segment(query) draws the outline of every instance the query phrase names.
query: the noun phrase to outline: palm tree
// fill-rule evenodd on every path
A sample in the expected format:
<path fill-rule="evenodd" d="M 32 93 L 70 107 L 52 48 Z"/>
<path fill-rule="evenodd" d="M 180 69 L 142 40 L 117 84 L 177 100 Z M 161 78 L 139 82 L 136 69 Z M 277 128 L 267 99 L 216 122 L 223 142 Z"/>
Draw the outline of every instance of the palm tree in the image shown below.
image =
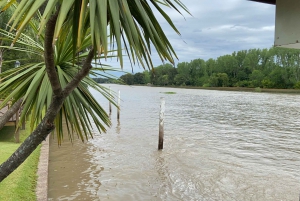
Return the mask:
<path fill-rule="evenodd" d="M 29 86 L 33 89 L 42 88 L 38 79 L 46 79 L 44 83 L 48 83 L 48 87 L 52 87 L 51 94 L 40 94 L 36 95 L 41 99 L 32 99 L 28 106 L 35 105 L 30 109 L 42 115 L 35 122 L 37 125 L 32 133 L 22 144 L 10 158 L 0 166 L 0 181 L 7 177 L 11 172 L 15 170 L 58 125 L 62 121 L 58 120 L 57 115 L 64 112 L 63 107 L 69 105 L 68 101 L 72 98 L 73 91 L 76 93 L 83 84 L 92 67 L 93 58 L 101 56 L 107 58 L 110 54 L 111 47 L 115 47 L 122 68 L 123 65 L 122 50 L 124 48 L 132 63 L 138 63 L 145 67 L 149 68 L 153 67 L 151 60 L 151 43 L 157 51 L 162 61 L 167 60 L 174 64 L 174 57 L 177 57 L 170 43 L 164 33 L 154 14 L 153 9 L 156 9 L 176 32 L 179 33 L 169 17 L 163 10 L 164 7 L 170 7 L 180 12 L 178 6 L 187 12 L 187 8 L 178 0 L 100 0 L 48 0 L 42 17 L 39 24 L 38 36 L 43 37 L 44 32 L 44 55 L 45 65 L 37 65 L 43 69 L 34 70 L 38 78 L 34 78 Z M 14 13 L 10 21 L 11 25 L 11 31 L 16 30 L 16 36 L 11 44 L 16 43 L 24 30 L 45 0 L 21 0 Z M 68 72 L 73 72 L 62 77 L 60 72 L 62 67 L 58 65 L 60 58 L 66 54 L 72 56 L 73 62 L 69 62 L 68 68 Z M 64 37 L 69 34 L 64 28 L 66 27 L 72 28 L 72 34 L 69 39 L 72 44 L 70 49 L 57 50 Z M 0 9 L 4 11 L 17 1 L 15 0 L 9 1 L 0 1 Z M 25 106 L 32 95 L 24 92 L 19 94 L 17 92 L 13 95 L 16 100 L 24 96 L 29 99 L 24 102 Z M 7 90 L 22 90 L 23 85 L 19 86 L 12 84 L 7 84 Z M 91 45 L 87 52 L 80 54 L 88 40 Z M 44 103 L 38 103 L 44 99 L 48 100 L 45 114 L 42 114 Z M 80 63 L 83 65 L 80 69 L 76 64 L 77 56 L 83 59 Z M 78 110 L 74 117 L 87 111 Z M 88 118 L 81 124 L 89 125 Z M 85 38 L 89 32 L 89 39 Z M 23 73 L 27 70 L 24 66 Z M 68 117 L 69 113 L 63 114 Z"/>
<path fill-rule="evenodd" d="M 0 107 L 6 105 L 10 100 L 18 106 L 21 102 L 17 100 L 22 100 L 23 108 L 19 125 L 25 121 L 25 117 L 29 117 L 30 120 L 31 130 L 34 130 L 43 117 L 45 111 L 50 105 L 52 97 L 52 90 L 50 86 L 49 78 L 46 72 L 45 62 L 37 62 L 21 66 L 10 70 L 0 74 L 0 80 L 3 80 L 0 85 L 0 97 L 6 97 L 3 101 Z M 105 127 L 110 125 L 109 117 L 93 97 L 87 88 L 92 88 L 99 92 L 114 103 L 106 88 L 98 84 L 88 76 L 82 79 L 77 88 L 68 96 L 63 104 L 61 109 L 55 120 L 57 137 L 60 143 L 63 137 L 62 127 L 64 119 L 67 126 L 68 133 L 71 140 L 73 139 L 73 131 L 78 134 L 83 142 L 91 132 L 92 128 L 89 116 L 97 127 L 99 132 L 105 131 Z M 55 65 L 59 79 L 60 85 L 64 88 L 69 81 L 72 80 L 77 73 L 82 68 L 78 65 L 86 56 L 86 50 L 91 47 L 90 33 L 87 31 L 83 39 L 83 43 L 80 50 L 81 53 L 73 60 L 72 50 L 72 31 L 69 32 L 71 24 L 62 27 L 65 34 L 59 38 L 54 49 L 54 55 Z M 44 35 L 41 35 L 38 40 L 22 33 L 16 42 L 18 46 L 12 48 L 17 51 L 24 52 L 29 52 L 36 57 L 43 57 L 44 49 L 43 45 Z M 115 70 L 107 66 L 96 64 L 99 67 L 92 67 L 89 73 L 94 75 L 109 77 L 105 72 Z M 0 29 L 0 35 L 4 36 L 7 41 L 13 41 L 16 35 Z M 37 33 L 37 24 L 33 18 L 30 23 L 33 32 Z M 1 48 L 11 49 L 10 46 L 0 46 Z M 97 61 L 102 57 L 96 57 Z"/>

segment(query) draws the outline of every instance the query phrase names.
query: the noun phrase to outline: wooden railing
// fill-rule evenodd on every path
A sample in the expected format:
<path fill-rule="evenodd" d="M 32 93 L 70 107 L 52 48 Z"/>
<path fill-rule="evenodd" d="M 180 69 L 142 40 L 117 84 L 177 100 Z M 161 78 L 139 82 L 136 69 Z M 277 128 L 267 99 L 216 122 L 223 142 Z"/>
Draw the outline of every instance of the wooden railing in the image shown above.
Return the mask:
<path fill-rule="evenodd" d="M 20 108 L 9 120 L 5 125 L 6 126 L 14 126 L 16 127 L 19 122 L 19 120 L 22 108 Z M 8 104 L 0 110 L 0 118 L 7 112 L 10 107 L 10 104 Z M 19 130 L 20 129 L 16 130 L 15 135 L 15 140 L 18 144 L 19 142 Z M 21 129 L 25 129 L 25 122 L 24 122 L 21 128 Z M 0 99 L 0 105 L 2 101 Z"/>

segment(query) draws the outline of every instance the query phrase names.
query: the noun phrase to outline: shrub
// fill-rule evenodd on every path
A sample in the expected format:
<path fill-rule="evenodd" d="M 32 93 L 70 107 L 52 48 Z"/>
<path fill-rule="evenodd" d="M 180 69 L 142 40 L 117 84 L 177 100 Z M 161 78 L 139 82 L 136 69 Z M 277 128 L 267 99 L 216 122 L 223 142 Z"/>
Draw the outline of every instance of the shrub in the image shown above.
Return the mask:
<path fill-rule="evenodd" d="M 259 87 L 257 87 L 253 90 L 256 92 L 261 92 L 263 90 Z"/>
<path fill-rule="evenodd" d="M 294 86 L 295 89 L 300 89 L 300 81 L 298 81 Z"/>

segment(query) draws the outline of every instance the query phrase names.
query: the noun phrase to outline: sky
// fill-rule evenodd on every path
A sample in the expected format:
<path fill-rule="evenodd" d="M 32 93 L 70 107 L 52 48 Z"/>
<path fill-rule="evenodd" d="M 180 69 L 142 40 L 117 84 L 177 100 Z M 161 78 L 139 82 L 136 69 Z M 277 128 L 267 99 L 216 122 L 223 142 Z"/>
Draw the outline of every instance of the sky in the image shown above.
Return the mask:
<path fill-rule="evenodd" d="M 188 8 L 192 16 L 184 12 L 182 16 L 175 11 L 170 9 L 164 9 L 171 18 L 181 34 L 180 36 L 172 30 L 172 29 L 160 15 L 156 15 L 166 35 L 174 48 L 179 59 L 175 61 L 176 63 L 183 62 L 189 62 L 192 60 L 200 58 L 206 60 L 210 58 L 216 58 L 226 54 L 230 54 L 235 51 L 246 50 L 253 48 L 269 48 L 273 46 L 274 42 L 275 20 L 275 6 L 273 5 L 259 3 L 246 0 L 181 0 Z M 153 52 L 152 59 L 155 67 L 163 64 L 155 52 Z M 132 72 L 132 68 L 128 59 L 124 57 L 124 71 Z M 114 61 L 107 61 L 104 63 L 119 68 L 120 64 Z M 141 66 L 133 66 L 133 74 L 144 70 Z"/>

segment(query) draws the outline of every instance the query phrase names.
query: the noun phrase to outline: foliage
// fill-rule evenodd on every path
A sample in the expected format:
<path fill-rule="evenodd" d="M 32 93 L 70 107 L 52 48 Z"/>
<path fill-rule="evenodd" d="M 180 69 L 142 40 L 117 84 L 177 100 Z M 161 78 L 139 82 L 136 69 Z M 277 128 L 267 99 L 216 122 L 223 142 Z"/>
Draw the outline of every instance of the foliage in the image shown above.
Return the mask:
<path fill-rule="evenodd" d="M 92 78 L 95 82 L 100 83 L 117 83 L 117 81 L 115 79 L 111 78 L 104 78 L 98 77 L 100 78 Z"/>
<path fill-rule="evenodd" d="M 262 91 L 260 87 L 256 87 L 255 90 L 255 92 L 261 92 Z"/>
<path fill-rule="evenodd" d="M 143 73 L 144 75 L 144 79 L 143 83 L 147 84 L 151 82 L 151 79 L 149 71 L 145 70 Z"/>
<path fill-rule="evenodd" d="M 275 84 L 275 83 L 271 81 L 271 80 L 267 78 L 267 79 L 262 80 L 263 89 L 264 88 L 274 88 Z"/>
<path fill-rule="evenodd" d="M 0 85 L 0 96 L 4 96 L 8 94 L 1 105 L 5 105 L 10 99 L 17 100 L 23 97 L 24 108 L 20 118 L 20 125 L 29 114 L 31 119 L 30 126 L 32 132 L 42 119 L 45 113 L 44 111 L 48 109 L 50 105 L 53 93 L 50 84 L 49 78 L 46 69 L 45 62 L 32 63 L 16 68 L 7 71 L 1 74 L 0 77 L 3 81 Z M 87 87 L 91 87 L 106 97 L 111 99 L 107 91 L 104 87 L 97 85 L 95 81 L 88 77 L 85 77 L 76 89 L 72 92 L 63 105 L 59 114 L 56 118 L 56 133 L 59 139 L 63 139 L 63 122 L 66 122 L 69 138 L 73 139 L 73 133 L 77 133 L 83 142 L 87 138 L 93 128 L 90 119 L 92 119 L 100 133 L 106 130 L 104 125 L 109 126 L 110 124 L 109 118 L 104 110 L 93 97 Z M 71 51 L 67 52 L 68 49 L 72 49 L 72 31 L 66 32 L 71 27 L 64 26 L 66 34 L 63 35 L 57 40 L 54 57 L 58 75 L 61 86 L 65 88 L 68 82 L 70 82 L 81 68 L 78 64 L 73 64 L 73 55 Z M 37 57 L 43 57 L 44 52 L 43 41 L 44 37 L 43 35 L 37 40 L 23 33 L 16 42 L 17 46 L 13 47 L 14 50 L 24 52 L 28 51 L 28 47 L 30 47 L 30 52 Z M 92 45 L 89 41 L 91 35 L 87 33 L 83 39 L 80 50 L 84 50 Z M 96 75 L 106 77 L 104 73 L 100 74 L 94 71 L 99 70 L 104 71 L 113 69 L 104 66 L 96 67 L 90 71 L 91 75 Z M 14 40 L 15 35 L 2 30 L 0 32 L 10 40 Z M 88 53 L 83 53 L 77 56 L 77 63 L 81 63 L 81 61 Z M 37 30 L 36 24 L 31 23 L 33 30 Z M 22 45 L 26 45 L 26 48 L 21 48 Z"/>
<path fill-rule="evenodd" d="M 300 81 L 298 81 L 294 86 L 295 89 L 300 89 Z"/>
<path fill-rule="evenodd" d="M 125 74 L 121 76 L 120 75 L 120 80 L 125 83 L 129 85 L 133 85 L 134 83 L 134 77 L 131 73 L 127 73 Z"/>
<path fill-rule="evenodd" d="M 154 71 L 145 71 L 151 75 L 151 84 L 163 86 L 166 85 L 189 86 L 216 87 L 247 87 L 254 88 L 258 87 L 269 88 L 299 88 L 300 74 L 300 50 L 279 48 L 272 48 L 268 49 L 253 49 L 234 52 L 230 55 L 221 56 L 216 59 L 210 59 L 206 61 L 199 59 L 192 60 L 191 62 L 180 62 L 175 68 L 170 64 L 165 64 L 154 68 Z"/>
<path fill-rule="evenodd" d="M 145 84 L 144 80 L 145 82 L 144 74 L 142 73 L 137 73 L 133 75 L 133 80 L 134 84 Z"/>
<path fill-rule="evenodd" d="M 37 12 L 41 6 L 45 7 L 40 23 L 38 36 L 44 31 L 45 25 L 48 21 L 51 15 L 57 11 L 56 5 L 60 5 L 58 12 L 58 16 L 54 32 L 54 39 L 59 38 L 66 23 L 71 23 L 73 31 L 73 51 L 74 57 L 80 47 L 82 38 L 85 37 L 86 27 L 90 28 L 91 35 L 90 39 L 93 47 L 97 50 L 99 55 L 103 53 L 106 58 L 109 54 L 110 44 L 116 44 L 117 53 L 121 66 L 123 66 L 123 55 L 122 50 L 124 45 L 127 54 L 133 63 L 139 62 L 143 67 L 147 66 L 152 68 L 152 63 L 150 55 L 150 40 L 162 61 L 167 60 L 174 63 L 173 57 L 177 57 L 173 48 L 164 33 L 151 7 L 155 8 L 172 28 L 175 32 L 179 34 L 179 32 L 169 17 L 164 11 L 163 6 L 173 8 L 179 12 L 177 6 L 188 12 L 187 8 L 178 0 L 172 1 L 164 1 L 160 0 L 154 1 L 139 1 L 117 0 L 113 1 L 105 0 L 94 1 L 86 0 L 79 1 L 71 0 L 66 1 L 56 0 L 48 1 L 45 6 L 44 0 L 22 0 L 18 6 L 12 17 L 13 23 L 10 30 L 17 28 L 17 37 L 22 33 L 29 22 L 33 14 Z M 8 3 L 7 1 L 0 1 L 0 9 L 6 9 L 17 0 L 13 0 Z M 109 39 L 106 38 L 109 34 Z"/>
<path fill-rule="evenodd" d="M 15 63 L 17 60 L 21 62 L 22 66 L 23 65 L 34 62 L 42 61 L 43 57 L 37 57 L 37 55 L 32 55 L 30 51 L 18 51 L 17 52 L 16 47 L 19 47 L 26 48 L 26 45 L 22 44 L 15 44 L 16 48 L 12 49 L 8 49 L 2 46 L 10 46 L 11 42 L 11 41 L 6 39 L 6 34 L 3 34 L 3 32 L 0 32 L 0 51 L 2 52 L 3 56 L 2 70 L 0 71 L 4 72 L 15 67 Z M 9 28 L 8 24 L 10 16 L 11 17 L 12 16 L 15 9 L 14 7 L 11 7 L 4 12 L 0 13 L 0 29 L 3 30 L 8 30 Z M 24 30 L 26 34 L 27 35 L 28 35 L 34 38 L 36 36 L 30 29 L 26 29 Z"/>

